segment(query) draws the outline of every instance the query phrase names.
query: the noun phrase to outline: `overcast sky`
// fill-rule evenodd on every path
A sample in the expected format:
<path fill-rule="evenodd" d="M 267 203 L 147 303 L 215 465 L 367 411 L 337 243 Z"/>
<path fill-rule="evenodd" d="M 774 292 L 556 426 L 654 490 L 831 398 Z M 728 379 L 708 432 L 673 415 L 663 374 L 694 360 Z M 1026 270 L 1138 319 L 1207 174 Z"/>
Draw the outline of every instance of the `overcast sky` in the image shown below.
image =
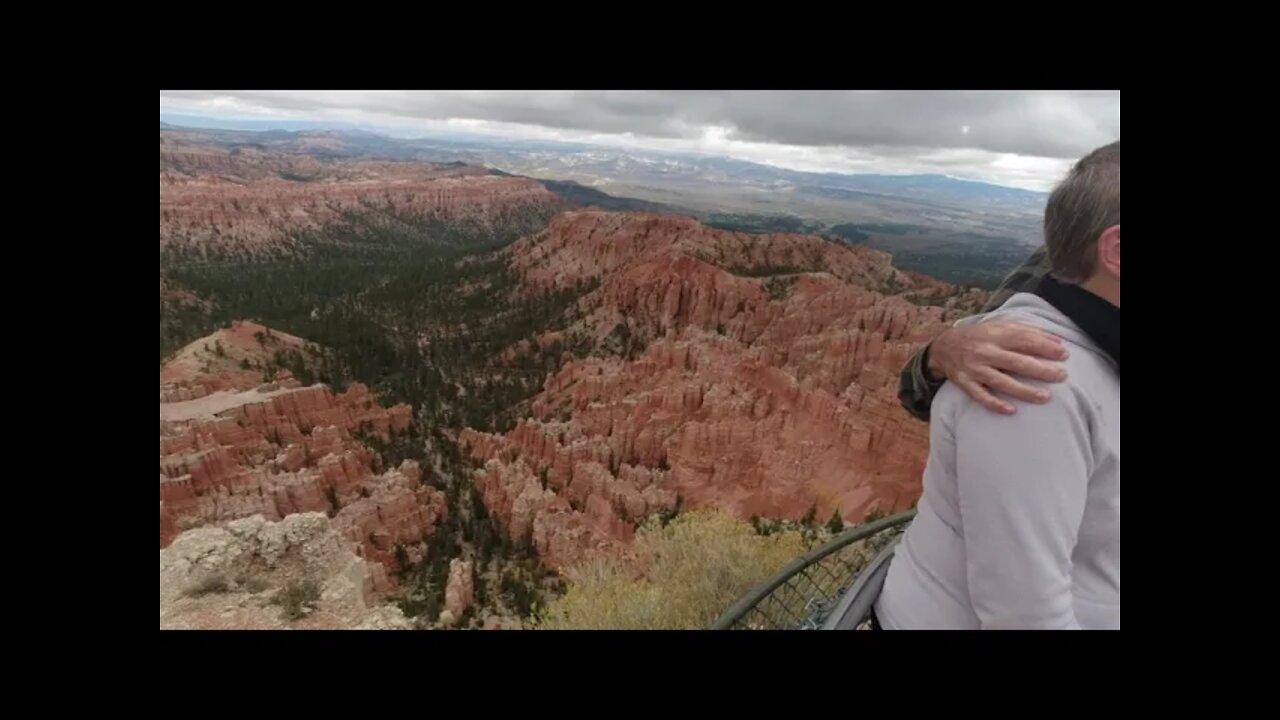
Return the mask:
<path fill-rule="evenodd" d="M 160 112 L 192 114 L 225 119 L 338 122 L 359 124 L 402 136 L 454 129 L 516 138 L 576 141 L 626 148 L 700 152 L 771 164 L 797 170 L 852 172 L 934 172 L 1038 190 L 1049 189 L 1073 159 L 1120 137 L 1120 95 L 1118 91 L 160 91 Z"/>

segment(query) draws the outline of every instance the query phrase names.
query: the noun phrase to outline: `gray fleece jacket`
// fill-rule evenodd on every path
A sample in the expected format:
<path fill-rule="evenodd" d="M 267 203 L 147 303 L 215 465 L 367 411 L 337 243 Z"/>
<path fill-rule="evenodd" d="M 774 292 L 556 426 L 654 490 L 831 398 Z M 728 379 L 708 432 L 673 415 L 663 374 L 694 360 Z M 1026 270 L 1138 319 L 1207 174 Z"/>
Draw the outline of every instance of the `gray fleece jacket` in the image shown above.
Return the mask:
<path fill-rule="evenodd" d="M 1017 414 L 1005 417 L 986 410 L 949 382 L 939 391 L 932 405 L 929 454 L 917 515 L 897 549 L 875 610 L 885 629 L 1120 629 L 1120 379 L 1117 367 L 1078 326 L 1042 298 L 1022 292 L 991 313 L 962 321 L 967 323 L 998 319 L 1034 325 L 1064 339 L 1068 352 L 1066 382 L 1046 386 L 1053 399 L 1046 405 L 1019 404 Z"/>

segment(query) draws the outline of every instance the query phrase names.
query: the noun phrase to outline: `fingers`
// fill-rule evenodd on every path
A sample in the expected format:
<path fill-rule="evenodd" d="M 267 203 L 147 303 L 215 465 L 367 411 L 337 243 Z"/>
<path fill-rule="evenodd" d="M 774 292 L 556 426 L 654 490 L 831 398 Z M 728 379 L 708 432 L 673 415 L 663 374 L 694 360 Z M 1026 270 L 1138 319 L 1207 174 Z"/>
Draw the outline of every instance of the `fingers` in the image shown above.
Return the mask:
<path fill-rule="evenodd" d="M 1015 401 L 1042 404 L 1051 401 L 1051 393 L 1046 389 L 1025 381 L 1060 382 L 1066 379 L 1066 370 L 1054 361 L 1066 360 L 1067 351 L 1061 339 L 1031 326 L 1015 323 L 1006 323 L 985 329 L 985 338 L 976 333 L 969 340 L 970 348 L 951 380 L 976 402 L 994 412 L 1007 415 L 1016 413 L 1014 405 L 999 397 L 997 393 Z"/>
<path fill-rule="evenodd" d="M 972 377 L 966 374 L 957 377 L 953 382 L 975 401 L 994 412 L 1007 415 L 1013 414 L 1015 410 L 1012 405 L 996 397 Z"/>
<path fill-rule="evenodd" d="M 1045 389 L 1023 383 L 997 370 L 990 368 L 984 368 L 975 374 L 975 379 L 991 391 L 998 392 L 1018 400 L 1040 404 L 1050 401 L 1050 393 Z"/>
<path fill-rule="evenodd" d="M 1050 360 L 1066 360 L 1067 352 L 1060 338 L 1051 334 L 1029 326 L 1016 324 L 1008 324 L 1003 327 L 1001 332 L 993 341 L 1004 350 L 1035 356 Z"/>
<path fill-rule="evenodd" d="M 1059 365 L 1036 359 L 1030 356 L 1004 350 L 994 349 L 989 354 L 987 359 L 991 367 L 998 371 L 1044 382 L 1060 382 L 1066 379 L 1066 370 Z"/>

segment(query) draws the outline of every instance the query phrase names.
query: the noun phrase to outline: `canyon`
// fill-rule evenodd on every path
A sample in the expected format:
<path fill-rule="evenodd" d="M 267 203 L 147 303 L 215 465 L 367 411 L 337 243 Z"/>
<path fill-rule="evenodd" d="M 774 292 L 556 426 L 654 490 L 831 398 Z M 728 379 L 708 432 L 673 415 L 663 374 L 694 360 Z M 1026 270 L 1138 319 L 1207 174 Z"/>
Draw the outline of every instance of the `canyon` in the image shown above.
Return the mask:
<path fill-rule="evenodd" d="M 624 546 L 645 517 L 682 508 L 718 508 L 739 516 L 800 519 L 812 509 L 824 519 L 834 513 L 854 523 L 873 511 L 891 512 L 909 507 L 918 498 L 928 439 L 926 426 L 907 416 L 896 400 L 897 375 L 910 355 L 953 320 L 976 309 L 985 296 L 894 270 L 887 254 L 802 236 L 748 235 L 709 229 L 690 219 L 587 211 L 560 214 L 544 233 L 516 242 L 506 253 L 531 285 L 565 286 L 587 277 L 601 278 L 601 287 L 579 303 L 590 310 L 575 330 L 588 333 L 601 344 L 646 345 L 633 360 L 613 354 L 567 361 L 533 401 L 533 414 L 505 435 L 464 430 L 459 439 L 483 466 L 474 479 L 490 509 L 513 537 L 526 538 L 553 567 L 573 563 L 587 550 Z"/>
<path fill-rule="evenodd" d="M 740 518 L 859 522 L 870 514 L 903 510 L 917 501 L 928 443 L 928 427 L 907 415 L 896 399 L 898 373 L 911 355 L 949 324 L 979 309 L 987 294 L 896 269 L 889 254 L 820 237 L 719 231 L 689 217 L 576 208 L 535 181 L 459 164 L 341 159 L 206 145 L 161 130 L 160 546 L 162 627 L 408 627 L 423 613 L 434 627 L 517 626 L 532 597 L 555 588 L 554 575 L 596 553 L 625 556 L 639 526 L 690 510 L 719 510 Z M 319 271 L 362 278 L 329 303 L 285 314 L 274 296 L 260 302 L 262 316 L 225 317 L 229 292 L 257 298 L 267 288 L 237 285 L 237 270 L 217 279 L 218 296 L 176 283 L 174 272 L 197 280 L 228 255 L 243 263 L 276 262 L 273 279 L 317 293 L 314 268 L 328 248 L 349 248 L 352 213 L 368 227 L 397 226 L 399 247 L 411 254 L 416 221 L 520 237 L 500 248 L 447 247 L 429 288 L 411 283 L 418 256 L 337 256 Z M 267 607 L 304 579 L 318 584 L 310 610 L 290 625 Z M 340 343 L 346 365 L 333 361 L 334 349 L 300 336 L 299 315 Z M 466 361 L 431 352 L 446 331 L 468 353 Z M 425 310 L 427 300 L 469 312 L 466 321 Z M 392 286 L 406 310 L 376 305 Z M 500 322 L 534 306 L 520 326 Z M 533 379 L 526 395 L 513 383 L 517 376 Z M 209 594 L 188 590 L 202 584 L 222 588 Z M 454 366 L 426 367 L 430 357 Z"/>

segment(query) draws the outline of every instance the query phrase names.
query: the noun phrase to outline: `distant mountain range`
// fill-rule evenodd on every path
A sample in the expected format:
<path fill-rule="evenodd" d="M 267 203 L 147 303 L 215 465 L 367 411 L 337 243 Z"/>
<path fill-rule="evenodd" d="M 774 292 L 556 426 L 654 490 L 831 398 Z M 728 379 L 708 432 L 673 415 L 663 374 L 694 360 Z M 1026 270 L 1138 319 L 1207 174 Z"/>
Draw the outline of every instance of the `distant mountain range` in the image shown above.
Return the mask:
<path fill-rule="evenodd" d="M 593 148 L 577 149 L 516 142 L 499 144 L 433 139 L 406 141 L 422 159 L 454 158 L 540 179 L 572 180 L 607 192 L 707 212 L 735 212 L 768 215 L 791 215 L 831 223 L 855 221 L 914 225 L 944 232 L 962 232 L 1013 239 L 1030 244 L 1039 241 L 1039 222 L 1046 194 L 939 175 L 912 175 L 809 173 L 727 158 Z"/>
<path fill-rule="evenodd" d="M 802 172 L 731 158 L 615 149 L 578 143 L 514 140 L 480 136 L 394 138 L 352 126 L 323 123 L 264 121 L 222 121 L 184 116 L 164 116 L 190 127 L 198 122 L 221 143 L 240 142 L 288 151 L 288 146 L 319 135 L 327 139 L 324 153 L 337 157 L 369 156 L 400 160 L 462 161 L 541 179 L 573 181 L 611 193 L 704 211 L 791 215 L 828 222 L 859 221 L 916 225 L 941 231 L 961 231 L 1034 243 L 1039 241 L 1039 218 L 1047 195 L 1043 193 L 939 175 L 846 174 Z M 317 154 L 313 144 L 308 142 L 307 154 Z"/>
<path fill-rule="evenodd" d="M 901 266 L 954 282 L 992 286 L 1041 242 L 1041 217 L 1047 194 L 935 174 L 904 175 L 801 172 L 732 158 L 618 149 L 577 143 L 506 139 L 474 134 L 409 138 L 392 137 L 354 126 L 323 123 L 260 121 L 228 121 L 163 115 L 160 130 L 184 143 L 207 143 L 235 150 L 261 150 L 333 160 L 360 158 L 441 163 L 460 162 L 543 181 L 549 189 L 580 204 L 608 209 L 692 215 L 718 227 L 764 232 L 790 228 L 818 235 L 838 226 L 847 229 L 835 235 L 893 253 Z"/>

